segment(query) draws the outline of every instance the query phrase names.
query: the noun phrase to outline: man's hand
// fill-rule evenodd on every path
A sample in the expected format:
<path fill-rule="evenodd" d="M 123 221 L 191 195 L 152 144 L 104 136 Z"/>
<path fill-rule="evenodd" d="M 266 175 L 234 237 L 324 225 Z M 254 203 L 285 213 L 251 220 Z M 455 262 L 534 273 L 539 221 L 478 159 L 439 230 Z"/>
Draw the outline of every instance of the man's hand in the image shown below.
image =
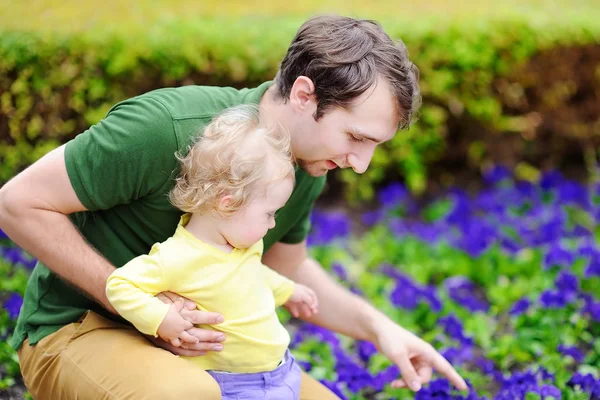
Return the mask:
<path fill-rule="evenodd" d="M 446 378 L 459 390 L 467 390 L 467 385 L 463 379 L 445 358 L 430 345 L 415 335 L 389 320 L 381 324 L 377 334 L 375 344 L 378 349 L 399 367 L 402 377 L 392 382 L 391 386 L 395 388 L 407 387 L 414 391 L 420 390 L 422 386 L 431 380 L 433 369 Z"/>
<path fill-rule="evenodd" d="M 224 333 L 194 327 L 194 325 L 215 325 L 223 322 L 223 317 L 217 313 L 206 312 L 198 310 L 195 303 L 174 293 L 168 292 L 164 292 L 155 296 L 166 304 L 177 303 L 179 298 L 183 300 L 183 305 L 179 312 L 181 317 L 189 323 L 191 327 L 186 330 L 186 335 L 180 336 L 180 346 L 175 346 L 167 341 L 149 336 L 146 337 L 157 346 L 165 349 L 177 355 L 184 356 L 200 356 L 209 351 L 221 351 L 223 347 L 222 343 L 225 339 Z"/>
<path fill-rule="evenodd" d="M 313 290 L 301 284 L 296 284 L 294 290 L 294 291 L 284 306 L 296 318 L 302 317 L 303 318 L 308 318 L 318 313 L 318 302 L 316 294 Z"/>

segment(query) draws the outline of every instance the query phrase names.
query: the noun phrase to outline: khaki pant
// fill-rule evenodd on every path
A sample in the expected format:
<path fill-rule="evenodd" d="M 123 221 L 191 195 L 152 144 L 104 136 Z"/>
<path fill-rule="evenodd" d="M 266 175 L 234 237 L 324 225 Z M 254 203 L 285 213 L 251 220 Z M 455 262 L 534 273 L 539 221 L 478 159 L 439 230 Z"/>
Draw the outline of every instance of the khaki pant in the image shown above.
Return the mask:
<path fill-rule="evenodd" d="M 152 399 L 163 400 L 174 399 L 221 400 L 220 388 L 209 374 L 194 364 L 180 358 L 165 350 L 155 347 L 132 327 L 110 321 L 90 311 L 78 322 L 70 324 L 43 339 L 34 346 L 30 346 L 27 339 L 18 352 L 23 380 L 35 400 L 66 400 L 125 399 Z M 300 399 L 305 400 L 334 400 L 339 398 L 318 382 L 303 372 Z"/>

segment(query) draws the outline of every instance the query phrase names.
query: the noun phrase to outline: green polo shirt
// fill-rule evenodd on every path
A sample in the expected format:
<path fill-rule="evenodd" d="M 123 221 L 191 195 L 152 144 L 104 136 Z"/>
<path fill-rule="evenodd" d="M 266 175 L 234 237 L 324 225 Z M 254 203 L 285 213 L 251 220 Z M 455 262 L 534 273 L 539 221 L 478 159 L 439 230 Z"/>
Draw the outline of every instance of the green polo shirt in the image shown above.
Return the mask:
<path fill-rule="evenodd" d="M 267 82 L 254 89 L 243 89 L 197 86 L 160 89 L 122 102 L 114 106 L 103 120 L 66 144 L 65 161 L 70 181 L 79 199 L 88 211 L 72 214 L 70 218 L 88 242 L 118 268 L 136 256 L 148 253 L 153 243 L 162 242 L 174 233 L 182 212 L 171 206 L 167 196 L 179 171 L 175 152 L 184 152 L 206 125 L 222 110 L 238 104 L 258 103 L 271 83 Z M 76 290 L 42 264 L 38 262 L 27 285 L 23 305 L 11 343 L 17 350 L 26 338 L 33 344 L 65 325 L 77 321 L 88 308 L 109 318 L 117 318 Z M 309 216 L 314 203 L 323 188 L 325 178 L 313 178 L 301 169 L 297 169 L 295 187 L 290 199 L 283 209 L 278 212 L 276 227 L 268 232 L 264 240 L 265 250 L 277 242 L 298 243 L 304 240 L 310 228 Z"/>

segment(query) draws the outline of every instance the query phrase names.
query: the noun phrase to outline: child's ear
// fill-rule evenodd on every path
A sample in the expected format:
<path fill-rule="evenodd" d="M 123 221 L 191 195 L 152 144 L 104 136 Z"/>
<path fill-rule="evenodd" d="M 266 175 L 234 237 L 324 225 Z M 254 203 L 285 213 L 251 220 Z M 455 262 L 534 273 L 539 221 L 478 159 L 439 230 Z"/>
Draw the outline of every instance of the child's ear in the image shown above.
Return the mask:
<path fill-rule="evenodd" d="M 229 211 L 234 198 L 230 195 L 226 195 L 222 197 L 221 198 L 218 203 L 218 211 Z"/>

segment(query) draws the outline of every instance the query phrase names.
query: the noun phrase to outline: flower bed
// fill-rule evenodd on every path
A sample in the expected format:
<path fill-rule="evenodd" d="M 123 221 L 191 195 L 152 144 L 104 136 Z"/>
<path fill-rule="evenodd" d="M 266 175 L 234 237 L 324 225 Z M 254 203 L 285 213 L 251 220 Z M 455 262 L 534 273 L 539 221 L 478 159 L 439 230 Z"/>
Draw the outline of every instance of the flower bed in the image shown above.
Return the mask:
<path fill-rule="evenodd" d="M 456 188 L 425 205 L 418 204 L 400 184 L 391 184 L 379 192 L 379 207 L 362 215 L 359 221 L 350 218 L 351 213 L 315 211 L 310 239 L 311 252 L 344 285 L 363 296 L 393 319 L 436 346 L 469 382 L 472 388 L 470 394 L 453 392 L 445 379 L 436 379 L 417 394 L 385 386 L 398 374 L 398 369 L 377 353 L 371 344 L 347 339 L 322 328 L 292 320 L 286 312 L 279 313 L 293 331 L 292 350 L 306 370 L 345 399 L 415 398 L 420 399 L 587 399 L 600 397 L 600 247 L 597 242 L 600 232 L 600 186 L 584 186 L 565 179 L 557 172 L 545 173 L 538 183 L 515 182 L 507 170 L 496 168 L 486 176 L 487 188 L 472 196 Z M 8 372 L 0 382 L 5 387 L 14 383 L 11 377 L 18 374 L 16 359 L 3 340 L 13 327 L 32 260 L 11 245 L 7 238 L 0 238 L 4 245 L 0 250 L 0 297 L 4 308 L 0 313 L 0 368 Z"/>

